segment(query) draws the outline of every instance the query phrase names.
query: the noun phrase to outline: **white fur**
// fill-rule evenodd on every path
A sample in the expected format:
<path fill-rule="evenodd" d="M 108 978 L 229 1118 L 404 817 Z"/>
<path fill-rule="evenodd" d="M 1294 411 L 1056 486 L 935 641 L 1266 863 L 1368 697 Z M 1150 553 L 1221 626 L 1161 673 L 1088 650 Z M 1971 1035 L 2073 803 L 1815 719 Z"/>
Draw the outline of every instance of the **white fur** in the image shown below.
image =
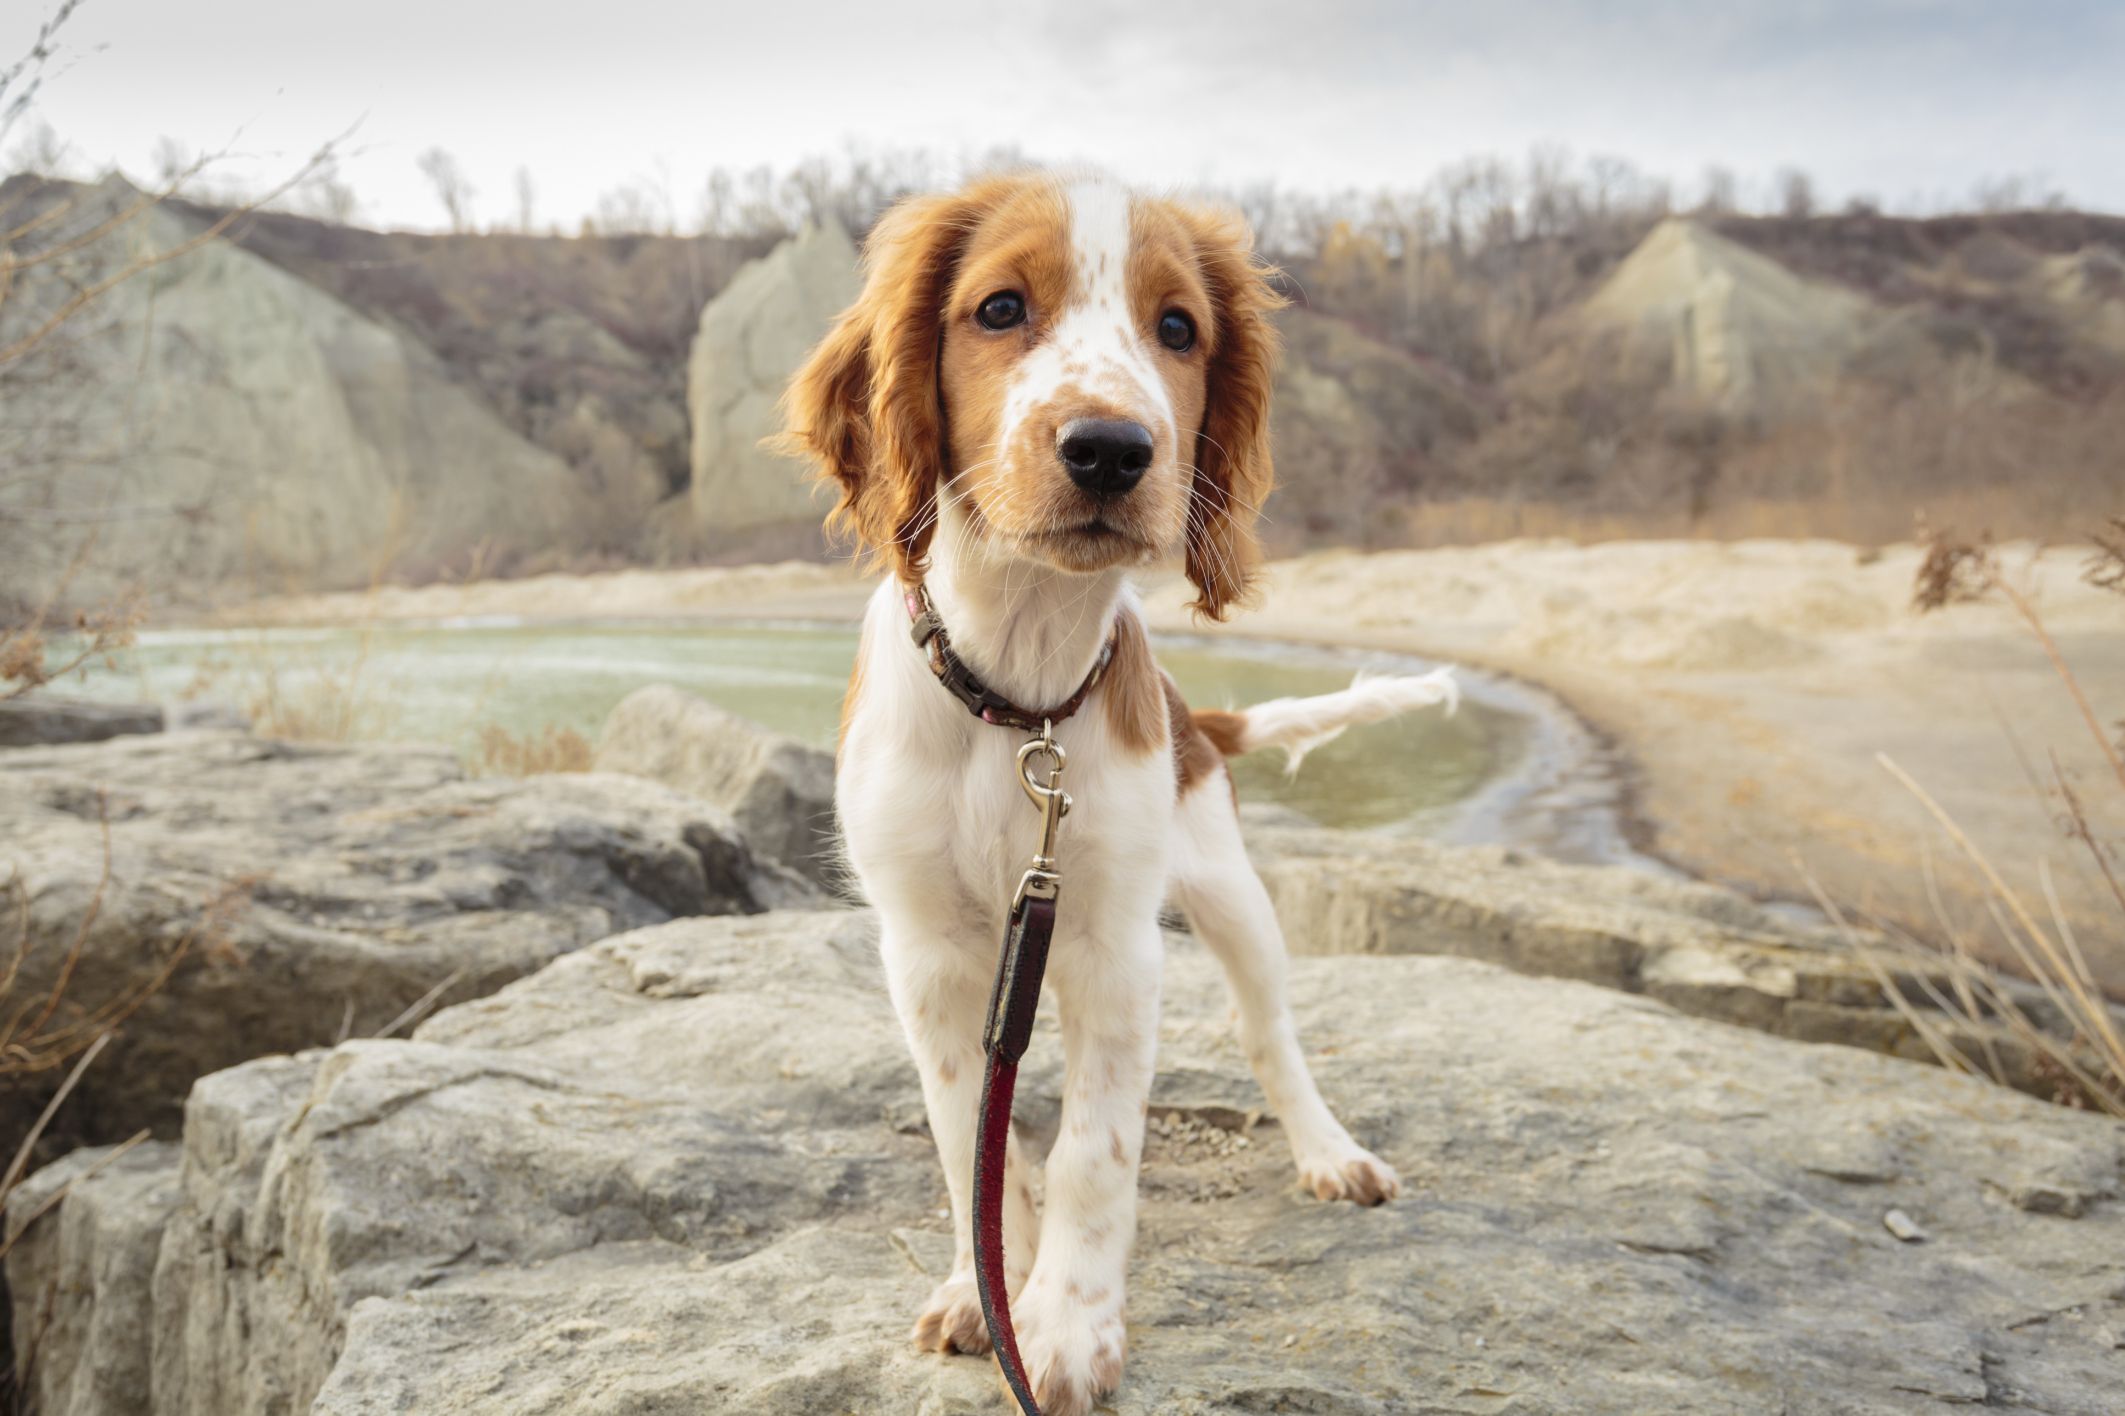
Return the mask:
<path fill-rule="evenodd" d="M 1088 180 L 1071 184 L 1064 192 L 1070 215 L 1073 274 L 1077 295 L 1042 342 L 1014 372 L 1000 421 L 999 449 L 1008 446 L 1020 423 L 1070 386 L 1106 399 L 1144 425 L 1152 434 L 1164 461 L 1180 460 L 1179 433 L 1170 396 L 1145 333 L 1132 324 L 1126 271 L 1130 246 L 1130 199 L 1127 190 L 1106 181 Z"/>
<path fill-rule="evenodd" d="M 1222 769 L 1177 799 L 1173 756 L 1165 744 L 1145 753 L 1115 741 L 1102 708 L 1102 689 L 1055 733 L 1069 755 L 1063 784 L 1075 803 L 1060 832 L 1061 898 L 1046 980 L 1059 1006 L 1066 1066 L 1060 1132 L 1045 1164 L 1043 1212 L 1035 1214 L 1029 1165 L 1014 1137 L 1007 1158 L 1006 1260 L 1020 1349 L 1046 1412 L 1080 1416 L 1121 1370 L 1125 1276 L 1136 1220 L 1137 1174 L 1156 1050 L 1163 949 L 1157 914 L 1170 892 L 1227 969 L 1243 1046 L 1287 1136 L 1305 1184 L 1323 1197 L 1387 1198 L 1396 1188 L 1393 1170 L 1357 1145 L 1329 1112 L 1309 1074 L 1285 999 L 1283 942 L 1265 890 L 1249 865 Z M 1036 847 L 1039 819 L 1019 787 L 1014 757 L 1025 736 L 978 721 L 939 687 L 909 636 L 902 589 L 889 581 L 870 600 L 859 652 L 859 683 L 840 757 L 836 801 L 856 881 L 879 912 L 885 977 L 918 1066 L 951 1201 L 957 1258 L 917 1327 L 919 1338 L 972 1351 L 986 1345 L 972 1275 L 969 1192 L 983 1059 L 979 1040 L 1009 900 Z M 1061 702 L 1083 679 L 1133 593 L 1119 570 L 1068 574 L 985 541 L 949 487 L 940 497 L 927 584 L 958 651 L 986 683 L 1022 705 Z M 1285 746 L 1452 694 L 1450 682 L 1368 679 L 1335 696 L 1270 705 L 1248 735 Z M 1120 278 L 1128 231 L 1126 198 L 1072 189 L 1076 257 L 1095 291 Z M 1068 316 L 1058 338 L 1117 381 L 1134 378 L 1139 343 L 1095 308 L 1099 318 Z M 1039 372 L 1022 397 L 1039 398 Z"/>
<path fill-rule="evenodd" d="M 1340 736 L 1348 727 L 1382 721 L 1417 708 L 1443 704 L 1449 716 L 1459 708 L 1459 687 L 1450 668 L 1441 668 L 1424 675 L 1356 675 L 1350 688 L 1338 693 L 1302 698 L 1284 698 L 1265 701 L 1247 709 L 1240 751 L 1249 752 L 1276 746 L 1285 749 L 1287 772 L 1295 775 L 1307 754 Z"/>

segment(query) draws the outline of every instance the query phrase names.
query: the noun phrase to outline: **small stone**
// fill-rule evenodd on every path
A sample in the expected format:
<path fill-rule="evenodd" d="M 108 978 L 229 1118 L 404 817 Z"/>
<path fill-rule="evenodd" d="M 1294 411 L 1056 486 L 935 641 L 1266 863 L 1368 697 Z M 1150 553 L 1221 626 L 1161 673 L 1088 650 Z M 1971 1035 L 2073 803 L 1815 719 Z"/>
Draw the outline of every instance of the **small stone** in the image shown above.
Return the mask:
<path fill-rule="evenodd" d="M 1892 1208 L 1883 1215 L 1883 1226 L 1896 1238 L 1903 1243 L 1917 1243 L 1926 1241 L 1929 1237 L 1926 1231 L 1903 1210 Z"/>

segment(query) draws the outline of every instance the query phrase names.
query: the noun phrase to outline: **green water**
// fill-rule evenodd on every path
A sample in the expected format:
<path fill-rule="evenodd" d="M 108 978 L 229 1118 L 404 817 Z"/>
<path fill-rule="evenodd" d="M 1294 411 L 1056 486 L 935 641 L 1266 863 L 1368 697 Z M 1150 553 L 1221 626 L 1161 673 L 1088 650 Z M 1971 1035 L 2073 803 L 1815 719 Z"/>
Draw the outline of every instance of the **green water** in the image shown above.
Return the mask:
<path fill-rule="evenodd" d="M 439 741 L 471 754 L 483 724 L 521 734 L 559 725 L 593 738 L 608 711 L 629 692 L 648 683 L 670 683 L 801 739 L 831 747 L 857 637 L 851 627 L 690 625 L 511 625 L 351 630 L 177 630 L 145 633 L 138 646 L 64 690 L 102 698 L 225 703 L 264 718 L 274 704 L 284 713 L 346 718 L 354 738 Z M 1280 753 L 1257 754 L 1236 764 L 1242 798 L 1282 802 L 1326 824 L 1428 831 L 1451 817 L 1453 807 L 1514 770 L 1528 750 L 1532 719 L 1509 709 L 1474 700 L 1452 718 L 1432 710 L 1353 732 L 1311 754 L 1297 778 L 1285 777 Z M 1240 706 L 1267 698 L 1323 692 L 1346 686 L 1359 660 L 1326 651 L 1165 640 L 1158 654 L 1196 706 Z"/>

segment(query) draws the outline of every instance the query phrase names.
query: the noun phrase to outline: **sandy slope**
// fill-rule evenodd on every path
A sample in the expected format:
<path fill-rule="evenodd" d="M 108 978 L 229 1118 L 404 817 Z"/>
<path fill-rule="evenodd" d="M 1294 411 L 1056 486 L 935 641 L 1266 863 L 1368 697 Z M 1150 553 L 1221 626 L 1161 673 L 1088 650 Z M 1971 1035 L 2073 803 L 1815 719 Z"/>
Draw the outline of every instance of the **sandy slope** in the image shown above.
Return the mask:
<path fill-rule="evenodd" d="M 1219 632 L 1387 647 L 1492 666 L 1552 688 L 1616 742 L 1638 764 L 1642 843 L 1691 870 L 1771 895 L 1804 897 L 1809 870 L 1841 901 L 1939 932 L 1924 880 L 1930 854 L 1950 919 L 1979 938 L 1997 938 L 1963 866 L 1914 801 L 1874 760 L 1886 752 L 1926 785 L 2041 910 L 2038 861 L 2048 861 L 2061 903 L 2094 965 L 2125 994 L 2125 916 L 2057 826 L 2058 797 L 2032 786 L 2054 752 L 2112 842 L 2125 841 L 2125 795 L 2111 779 L 2044 657 L 2003 608 L 1976 604 L 1921 618 L 1907 610 L 1917 550 L 1897 547 L 1872 558 L 1831 542 L 1635 542 L 1592 546 L 1525 541 L 1421 552 L 1323 553 L 1274 565 L 1261 609 L 1240 614 Z M 865 587 L 843 567 L 789 565 L 556 577 L 277 601 L 243 615 L 264 622 L 669 616 L 845 618 L 857 613 Z M 2125 602 L 2081 583 L 2081 551 L 2008 554 L 2106 721 L 2125 713 Z M 1152 619 L 1165 628 L 1201 630 L 1184 608 L 1188 587 L 1168 576 L 1149 592 Z"/>
<path fill-rule="evenodd" d="M 2053 752 L 2113 843 L 2125 841 L 2125 798 L 2041 652 L 2002 607 L 1968 604 L 1922 619 L 1907 609 L 1918 552 L 1906 546 L 1869 558 L 1835 542 L 1740 542 L 1647 542 L 1578 547 L 1559 542 L 1512 542 L 1474 548 L 1366 555 L 1331 552 L 1275 565 L 1262 609 L 1236 617 L 1226 632 L 1398 647 L 1492 666 L 1550 686 L 1625 749 L 1640 769 L 1639 811 L 1650 848 L 1688 868 L 1768 894 L 1804 896 L 1810 870 L 1837 899 L 1939 932 L 1924 880 L 1930 854 L 1949 918 L 1976 939 L 1997 938 L 1964 863 L 1874 757 L 1885 752 L 1930 790 L 2041 912 L 2038 861 L 2048 861 L 2061 902 L 2095 968 L 2125 993 L 2125 913 L 2058 827 L 2059 797 L 2032 787 L 2032 773 L 2049 782 Z M 2081 583 L 2085 552 L 2018 549 L 2007 555 L 2106 721 L 2125 712 L 2125 602 Z M 1173 628 L 1187 623 L 1182 586 L 1153 594 L 1154 618 Z"/>

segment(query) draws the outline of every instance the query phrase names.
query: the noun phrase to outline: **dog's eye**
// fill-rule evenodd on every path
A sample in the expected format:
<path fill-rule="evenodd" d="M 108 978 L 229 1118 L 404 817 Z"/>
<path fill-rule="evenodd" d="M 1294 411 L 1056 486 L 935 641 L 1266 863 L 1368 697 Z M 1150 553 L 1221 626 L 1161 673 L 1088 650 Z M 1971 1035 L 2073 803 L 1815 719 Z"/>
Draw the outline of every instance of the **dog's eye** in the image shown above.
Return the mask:
<path fill-rule="evenodd" d="M 1176 309 L 1167 311 L 1161 316 L 1158 326 L 1158 338 L 1165 347 L 1176 352 L 1185 352 L 1193 346 L 1196 338 L 1196 327 L 1192 319 L 1182 311 Z"/>
<path fill-rule="evenodd" d="M 977 309 L 977 319 L 983 327 L 995 331 L 1009 329 L 1022 323 L 1026 317 L 1026 301 L 1019 292 L 1006 290 L 994 293 L 987 297 Z"/>

